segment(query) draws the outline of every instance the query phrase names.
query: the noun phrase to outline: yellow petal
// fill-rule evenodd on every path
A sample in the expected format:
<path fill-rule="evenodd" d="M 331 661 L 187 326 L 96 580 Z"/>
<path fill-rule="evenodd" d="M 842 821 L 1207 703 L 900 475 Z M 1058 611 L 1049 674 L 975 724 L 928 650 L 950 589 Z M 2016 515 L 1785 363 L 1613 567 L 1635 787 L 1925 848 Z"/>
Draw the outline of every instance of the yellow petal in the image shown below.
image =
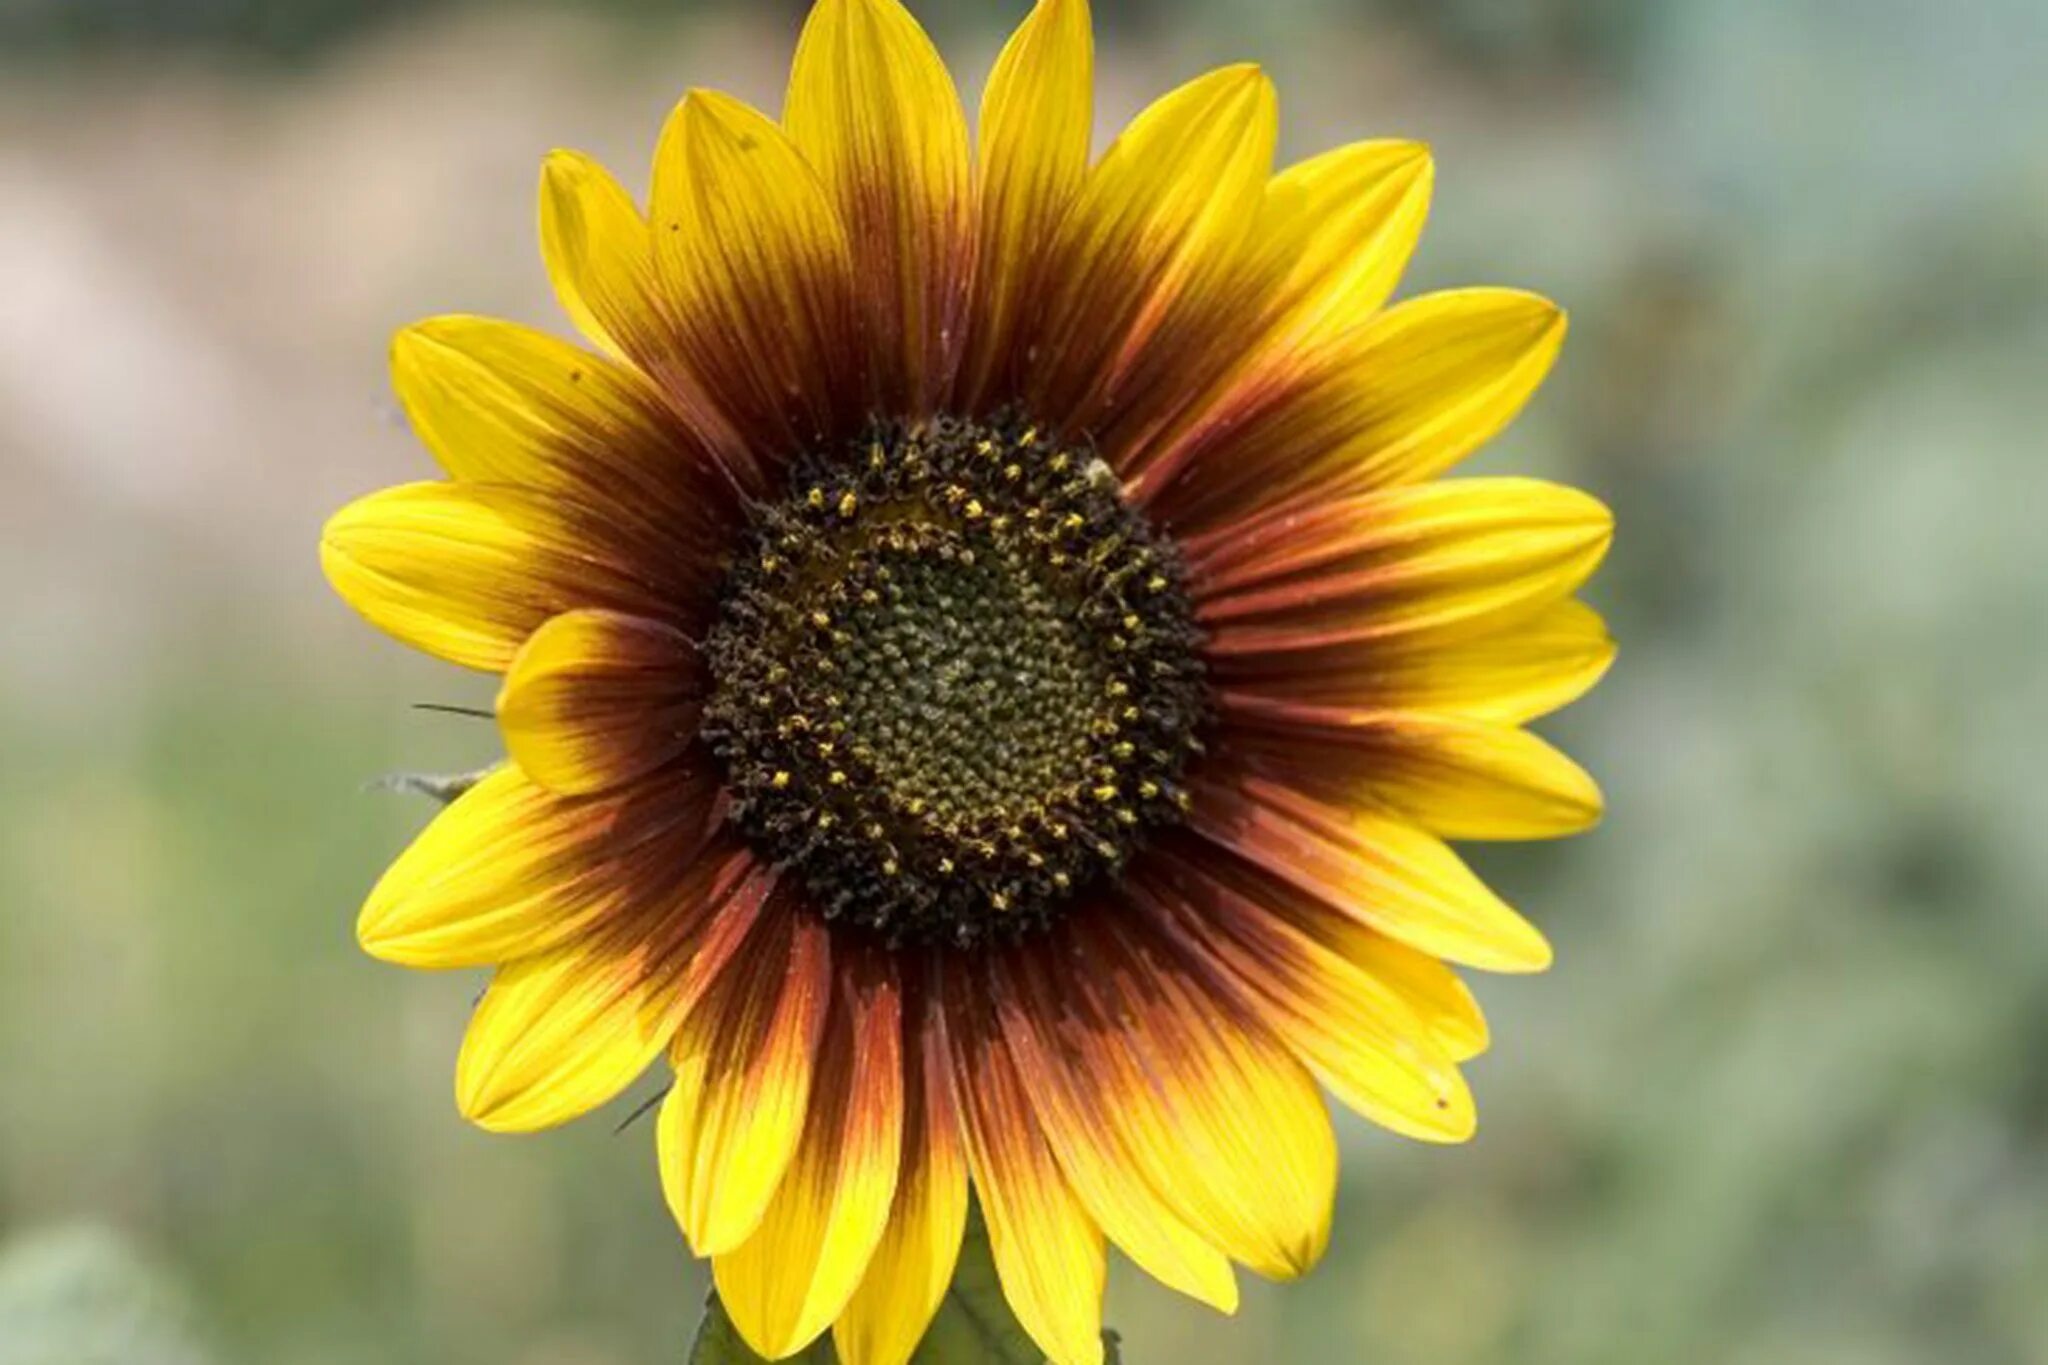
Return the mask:
<path fill-rule="evenodd" d="M 494 770 L 443 810 L 382 876 L 362 908 L 356 932 L 365 951 L 383 960 L 426 969 L 492 965 L 542 953 L 668 895 L 702 848 L 717 789 L 708 779 L 682 774 L 635 795 L 567 799 L 544 790 L 514 766 Z"/>
<path fill-rule="evenodd" d="M 872 958 L 857 980 L 842 973 L 837 1008 L 827 1020 L 803 1136 L 790 1166 L 756 1231 L 738 1248 L 714 1258 L 714 1277 L 720 1296 L 736 1328 L 755 1352 L 774 1361 L 802 1349 L 830 1326 L 857 1288 L 887 1224 L 898 1179 L 904 1104 L 899 991 L 887 960 Z"/>
<path fill-rule="evenodd" d="M 1414 142 L 1384 140 L 1352 144 L 1304 161 L 1276 175 L 1268 185 L 1253 247 L 1261 262 L 1259 277 L 1269 282 L 1260 350 L 1272 353 L 1309 349 L 1369 320 L 1392 292 L 1414 249 L 1427 214 L 1434 170 L 1427 146 Z"/>
<path fill-rule="evenodd" d="M 670 1051 L 676 1079 L 660 1111 L 657 1140 L 664 1193 L 674 1216 L 696 1254 L 710 1257 L 736 1248 L 756 1230 L 795 1153 L 808 1108 L 813 1059 L 830 992 L 829 940 L 823 924 L 804 912 L 779 904 L 688 1015 Z"/>
<path fill-rule="evenodd" d="M 662 133 L 654 170 L 651 215 L 658 271 L 682 361 L 754 442 L 781 455 L 844 433 L 866 416 L 867 387 L 859 362 L 851 249 L 838 210 L 815 172 L 778 125 L 743 103 L 717 92 L 694 90 L 681 102 Z"/>
<path fill-rule="evenodd" d="M 722 464 L 737 481 L 750 482 L 759 475 L 747 437 L 733 427 L 732 417 L 689 362 L 689 348 L 675 323 L 655 262 L 653 229 L 628 194 L 604 168 L 578 152 L 556 151 L 545 160 L 541 181 L 540 213 L 543 254 L 559 300 L 580 331 L 596 345 L 648 375 L 660 391 L 666 426 L 675 434 L 689 433 L 687 444 L 695 463 Z"/>
<path fill-rule="evenodd" d="M 1458 1142 L 1469 1138 L 1477 1122 L 1470 1091 L 1448 1052 L 1398 992 L 1291 929 L 1268 908 L 1301 894 L 1250 864 L 1208 850 L 1188 850 L 1198 873 L 1167 883 L 1155 873 L 1141 873 L 1135 904 L 1151 916 L 1158 930 L 1202 956 L 1222 978 L 1232 982 L 1261 1019 L 1342 1102 L 1390 1130 L 1429 1142 Z"/>
<path fill-rule="evenodd" d="M 928 411 L 951 373 L 962 330 L 972 256 L 971 186 L 966 122 L 951 77 L 924 31 L 897 0 L 819 0 L 812 10 L 797 48 L 783 119 L 791 139 L 823 181 L 848 229 L 872 335 L 878 338 L 879 393 L 892 412 L 910 416 Z"/>
<path fill-rule="evenodd" d="M 1539 839 L 1579 833 L 1598 823 L 1604 806 L 1600 790 L 1589 774 L 1555 747 L 1527 731 L 1490 722 L 1406 713 L 1390 716 L 1380 723 L 1382 764 L 1376 764 L 1369 785 L 1371 793 L 1434 832 L 1451 839 Z"/>
<path fill-rule="evenodd" d="M 1246 385 L 1240 401 L 1215 406 L 1179 437 L 1179 446 L 1154 465 L 1175 471 L 1172 484 L 1146 488 L 1145 501 L 1154 513 L 1190 530 L 1205 529 L 1277 503 L 1328 499 L 1436 478 L 1511 422 L 1547 374 L 1565 335 L 1565 316 L 1553 303 L 1534 295 L 1505 289 L 1468 289 L 1425 295 L 1391 309 L 1316 351 L 1315 363 L 1299 374 L 1275 374 L 1271 383 Z"/>
<path fill-rule="evenodd" d="M 586 338 L 622 361 L 636 350 L 645 356 L 661 326 L 656 302 L 651 235 L 646 221 L 631 197 L 601 164 L 579 152 L 557 149 L 544 161 L 540 193 L 540 230 L 543 259 L 561 306 Z"/>
<path fill-rule="evenodd" d="M 1164 96 L 1137 117 L 1091 172 L 1058 233 L 1045 325 L 1037 335 L 1030 384 L 1036 410 L 1053 422 L 1083 424 L 1097 411 L 1126 399 L 1129 376 L 1178 305 L 1220 287 L 1238 265 L 1240 247 L 1256 219 L 1277 133 L 1277 104 L 1271 83 L 1255 66 L 1237 66 L 1210 73 Z"/>
<path fill-rule="evenodd" d="M 1315 369 L 1320 353 L 1372 317 L 1389 295 L 1414 248 L 1426 215 L 1433 176 L 1428 150 L 1418 142 L 1374 141 L 1343 147 L 1291 167 L 1269 181 L 1256 225 L 1244 247 L 1245 264 L 1229 291 L 1234 296 L 1229 327 L 1213 327 L 1210 359 L 1181 369 L 1200 396 L 1183 403 L 1163 429 L 1140 433 L 1142 445 L 1124 455 L 1133 498 L 1143 504 L 1179 476 L 1179 465 Z"/>
<path fill-rule="evenodd" d="M 1224 1256 L 1186 1224 L 1147 1181 L 1123 1136 L 1102 1112 L 1102 1098 L 1086 1083 L 1090 1052 L 1109 1045 L 1104 1035 L 1117 1025 L 1104 1021 L 1092 1030 L 1061 1007 L 1079 972 L 1089 967 L 1077 942 L 1053 964 L 1030 952 L 1012 953 L 997 963 L 990 981 L 1010 1057 L 1036 1112 L 1039 1128 L 1052 1148 L 1077 1197 L 1108 1238 L 1145 1271 L 1164 1284 L 1227 1313 L 1236 1311 L 1238 1296 L 1234 1276 Z"/>
<path fill-rule="evenodd" d="M 513 486 L 561 496 L 550 510 L 565 521 L 582 508 L 580 533 L 602 543 L 666 587 L 666 599 L 678 605 L 703 599 L 722 577 L 724 546 L 742 511 L 723 460 L 657 386 L 635 370 L 526 328 L 486 318 L 447 315 L 401 329 L 391 347 L 395 388 L 421 438 L 452 477 L 466 483 Z"/>
<path fill-rule="evenodd" d="M 1366 809 L 1333 807 L 1265 778 L 1254 777 L 1233 788 L 1210 784 L 1198 790 L 1194 824 L 1204 835 L 1374 929 L 1436 956 L 1494 971 L 1521 972 L 1542 970 L 1551 962 L 1551 950 L 1541 933 L 1490 891 L 1442 841 L 1407 822 Z"/>
<path fill-rule="evenodd" d="M 1490 1035 L 1482 1012 L 1470 989 L 1441 960 L 1369 928 L 1356 919 L 1309 897 L 1289 899 L 1281 913 L 1290 925 L 1336 954 L 1340 959 L 1396 993 L 1417 1016 L 1434 1042 L 1454 1061 L 1463 1062 L 1486 1051 Z"/>
<path fill-rule="evenodd" d="M 637 373 L 531 329 L 485 317 L 445 316 L 414 324 L 397 332 L 392 344 L 392 371 L 397 394 L 421 440 L 453 478 L 464 481 L 555 488 L 588 484 L 594 471 L 615 468 L 628 451 L 649 454 L 670 448 L 658 398 Z"/>
<path fill-rule="evenodd" d="M 501 969 L 482 999 L 466 1033 L 457 1067 L 456 1088 L 459 1109 L 475 1124 L 498 1133 L 531 1131 L 562 1123 L 612 1099 L 642 1073 L 658 1055 L 676 1028 L 680 964 L 626 959 L 578 943 L 517 961 Z"/>
<path fill-rule="evenodd" d="M 603 899 L 589 896 L 565 905 L 562 893 L 598 857 L 590 836 L 601 833 L 604 823 L 587 802 L 564 801 L 541 788 L 514 766 L 496 768 L 442 810 L 381 877 L 361 910 L 356 928 L 360 945 L 373 956 L 403 965 L 430 968 L 493 965 L 542 951 L 576 934 L 580 926 L 602 911 Z"/>
<path fill-rule="evenodd" d="M 1153 1025 L 1163 997 L 1174 990 L 1173 965 L 1138 950 L 1107 924 L 1078 929 L 1041 951 L 1018 951 L 997 978 L 996 994 L 1012 1056 L 1039 1116 L 1040 1125 L 1083 1203 L 1113 1241 L 1155 1278 L 1229 1313 L 1236 1308 L 1236 1285 L 1220 1249 L 1210 1239 L 1219 1225 L 1232 1246 L 1253 1249 L 1262 1268 L 1309 1256 L 1326 1226 L 1328 1188 L 1319 1209 L 1284 1232 L 1285 1250 L 1276 1249 L 1267 1235 L 1305 1212 L 1285 1178 L 1271 1180 L 1242 1166 L 1196 1170 L 1184 1159 L 1186 1135 L 1174 1132 L 1175 1115 L 1166 1109 L 1167 1075 L 1179 1076 L 1207 1059 L 1144 1057 L 1138 1033 L 1168 1036 Z M 1225 1205 L 1244 1206 L 1239 1193 L 1267 1201 L 1269 1214 L 1255 1230 L 1220 1215 Z M 1270 1147 L 1262 1161 L 1286 1154 L 1287 1134 Z M 1174 1006 L 1217 1009 L 1213 997 L 1197 1004 L 1181 997 Z M 1227 1189 L 1227 1182 L 1251 1176 L 1249 1190 Z M 1114 988 L 1131 980 L 1145 983 L 1131 992 Z M 1322 1111 L 1311 1086 L 1307 1094 L 1320 1121 Z M 1291 1116 L 1284 1109 L 1266 1119 L 1281 1122 Z"/>
<path fill-rule="evenodd" d="M 1262 661 L 1254 655 L 1227 666 L 1215 681 L 1223 690 L 1345 708 L 1436 712 L 1518 725 L 1576 701 L 1599 681 L 1613 661 L 1616 647 L 1598 613 L 1569 598 L 1551 605 L 1529 619 L 1461 640 L 1424 635 L 1406 640 L 1364 641 Z"/>
<path fill-rule="evenodd" d="M 1592 574 L 1612 544 L 1613 516 L 1599 501 L 1577 490 L 1539 480 L 1489 478 L 1456 480 L 1364 494 L 1249 523 L 1235 532 L 1189 538 L 1201 620 L 1212 629 L 1212 651 L 1221 658 L 1375 642 L 1419 648 L 1429 641 L 1464 640 L 1526 620 L 1568 596 Z"/>
<path fill-rule="evenodd" d="M 1614 661 L 1617 647 L 1599 614 L 1578 601 L 1565 599 L 1526 622 L 1498 634 L 1390 660 L 1378 690 L 1384 705 L 1394 709 L 1450 713 L 1515 725 L 1551 713 L 1583 696 L 1604 676 Z"/>
<path fill-rule="evenodd" d="M 1548 373 L 1565 338 L 1566 314 L 1541 296 L 1503 289 L 1465 289 L 1422 296 L 1387 312 L 1349 355 L 1361 380 L 1349 396 L 1349 411 L 1370 418 L 1358 423 L 1343 446 L 1325 456 L 1347 487 L 1416 482 L 1437 477 L 1482 445 L 1515 417 Z"/>
<path fill-rule="evenodd" d="M 1225 695 L 1221 701 L 1231 720 L 1236 746 L 1272 775 L 1341 808 L 1357 805 L 1387 810 L 1447 839 L 1539 839 L 1579 833 L 1599 822 L 1603 802 L 1597 785 L 1576 763 L 1540 738 L 1512 726 L 1455 716 L 1393 711 L 1357 711 L 1261 701 L 1253 707 L 1243 695 Z"/>
<path fill-rule="evenodd" d="M 368 621 L 407 644 L 461 665 L 502 672 L 525 639 L 548 617 L 579 607 L 610 607 L 646 615 L 667 610 L 631 569 L 611 559 L 607 547 L 559 501 L 505 487 L 420 483 L 391 488 L 358 500 L 334 515 L 323 531 L 320 560 L 331 586 Z"/>
<path fill-rule="evenodd" d="M 1103 1233 L 1079 1201 L 1037 1127 L 1028 1098 L 983 993 L 978 993 L 965 972 L 950 972 L 945 979 L 945 1021 L 955 1106 L 959 1109 L 969 1166 L 988 1227 L 991 1252 L 1006 1299 L 1024 1330 L 1055 1365 L 1102 1365 L 1102 1297 L 1107 1273 Z"/>
<path fill-rule="evenodd" d="M 603 611 L 576 611 L 550 619 L 531 636 L 513 660 L 497 702 L 497 714 L 509 755 L 525 772 L 551 789 L 569 794 L 597 792 L 632 781 L 678 757 L 694 735 L 705 686 L 696 649 L 681 632 L 660 622 Z"/>
<path fill-rule="evenodd" d="M 907 1365 L 953 1281 L 968 1212 L 968 1176 L 946 1070 L 948 1064 L 925 1021 L 919 1020 L 905 1032 L 906 1099 L 901 1172 L 887 1226 L 858 1288 L 835 1325 L 834 1344 L 842 1365 Z"/>
<path fill-rule="evenodd" d="M 511 914 L 494 904 L 484 914 L 422 931 L 420 938 L 443 946 L 514 937 L 506 921 L 522 924 L 527 938 L 547 945 L 502 967 L 472 1019 L 457 1068 L 456 1095 L 463 1114 L 492 1131 L 528 1131 L 562 1122 L 608 1100 L 639 1074 L 666 1043 L 702 988 L 707 968 L 727 955 L 708 946 L 753 921 L 770 882 L 748 848 L 730 837 L 700 847 L 650 837 L 630 819 L 618 819 L 595 832 L 603 854 L 581 866 L 566 867 L 543 890 L 515 889 Z M 516 846 L 506 851 L 514 862 L 529 852 Z M 493 873 L 477 876 L 483 892 Z"/>
<path fill-rule="evenodd" d="M 1150 1074 L 1163 1104 L 1155 1111 L 1134 1100 L 1124 1113 L 1147 1130 L 1133 1145 L 1151 1177 L 1191 1222 L 1228 1254 L 1269 1278 L 1290 1279 L 1305 1274 L 1319 1261 L 1328 1244 L 1337 1178 L 1337 1147 L 1326 1108 L 1311 1076 L 1264 1030 L 1243 1022 L 1233 1025 L 1190 990 L 1154 1013 L 1153 1025 L 1128 1039 L 1146 1069 L 1128 1078 L 1127 1097 Z"/>
<path fill-rule="evenodd" d="M 1093 39 L 1088 0 L 1040 0 L 1004 47 L 986 85 L 979 122 L 980 204 L 975 307 L 962 387 L 969 410 L 980 410 L 980 399 L 1021 349 L 1018 326 L 1039 298 L 1056 231 L 1087 174 L 1092 128 Z"/>

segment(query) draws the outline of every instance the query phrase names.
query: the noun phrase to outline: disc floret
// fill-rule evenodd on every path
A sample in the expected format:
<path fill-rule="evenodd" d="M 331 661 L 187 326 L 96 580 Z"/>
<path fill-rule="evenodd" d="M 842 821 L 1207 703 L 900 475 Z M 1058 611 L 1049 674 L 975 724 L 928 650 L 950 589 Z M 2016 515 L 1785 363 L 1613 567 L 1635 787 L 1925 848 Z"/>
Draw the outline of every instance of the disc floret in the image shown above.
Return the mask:
<path fill-rule="evenodd" d="M 803 879 L 827 915 L 874 929 L 889 939 L 971 944 L 1044 926 L 1087 885 L 1121 867 L 1149 830 L 1178 818 L 1187 801 L 1180 778 L 1198 748 L 1205 687 L 1178 554 L 1121 500 L 1113 474 L 1088 448 L 1049 441 L 1023 423 L 944 421 L 877 427 L 851 449 L 798 461 L 787 497 L 758 511 L 727 581 L 721 617 L 705 645 L 716 682 L 703 731 L 725 765 L 735 818 L 778 863 Z"/>

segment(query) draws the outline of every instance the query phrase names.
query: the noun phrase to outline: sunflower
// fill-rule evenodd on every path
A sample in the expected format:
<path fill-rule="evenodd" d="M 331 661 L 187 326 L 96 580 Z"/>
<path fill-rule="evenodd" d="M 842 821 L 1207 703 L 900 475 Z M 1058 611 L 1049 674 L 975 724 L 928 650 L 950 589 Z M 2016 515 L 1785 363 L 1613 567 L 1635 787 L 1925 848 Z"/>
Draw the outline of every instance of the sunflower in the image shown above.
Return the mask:
<path fill-rule="evenodd" d="M 392 358 L 401 402 L 448 478 L 375 492 L 332 518 L 321 551 L 333 587 L 376 627 L 447 661 L 504 676 L 495 711 L 509 758 L 440 814 L 371 891 L 358 931 L 370 954 L 416 968 L 496 967 L 462 1045 L 455 1081 L 461 1112 L 489 1130 L 538 1130 L 610 1101 L 660 1058 L 674 1073 L 656 1124 L 665 1199 L 750 1345 L 784 1358 L 831 1329 L 847 1365 L 902 1365 L 950 1282 L 973 1192 L 1017 1320 L 1058 1365 L 1098 1361 L 1106 1242 L 1167 1284 L 1229 1312 L 1238 1264 L 1271 1278 L 1304 1273 L 1328 1241 L 1337 1156 L 1322 1090 L 1390 1130 L 1433 1142 L 1466 1139 L 1476 1120 L 1459 1066 L 1488 1042 L 1479 1008 L 1449 964 L 1518 973 L 1547 965 L 1546 940 L 1480 882 L 1445 841 L 1561 836 L 1598 818 L 1594 783 L 1522 724 L 1588 690 L 1613 654 L 1600 618 L 1572 598 L 1610 543 L 1610 515 L 1582 493 L 1523 478 L 1438 479 L 1515 415 L 1558 351 L 1563 314 L 1528 293 L 1473 288 L 1385 305 L 1422 226 L 1433 167 L 1416 143 L 1363 141 L 1274 173 L 1275 92 L 1256 67 L 1218 69 L 1157 100 L 1091 163 L 1092 42 L 1086 0 L 1041 0 L 1001 53 L 983 99 L 976 151 L 942 60 L 897 0 L 820 0 L 803 30 L 780 123 L 721 93 L 689 92 L 661 132 L 646 211 L 592 160 L 558 151 L 544 164 L 539 217 L 546 267 L 588 350 L 501 321 L 443 316 L 401 331 Z"/>

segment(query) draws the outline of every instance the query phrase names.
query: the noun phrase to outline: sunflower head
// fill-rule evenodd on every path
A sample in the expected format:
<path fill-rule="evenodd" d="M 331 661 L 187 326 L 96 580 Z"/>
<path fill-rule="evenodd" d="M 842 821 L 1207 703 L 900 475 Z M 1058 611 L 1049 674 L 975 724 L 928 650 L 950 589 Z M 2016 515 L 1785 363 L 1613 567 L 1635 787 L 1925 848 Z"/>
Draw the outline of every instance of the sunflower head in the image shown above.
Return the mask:
<path fill-rule="evenodd" d="M 541 176 L 542 254 L 586 348 L 483 318 L 440 317 L 401 332 L 392 357 L 401 401 L 448 477 L 369 495 L 328 523 L 321 557 L 335 588 L 377 626 L 444 659 L 503 676 L 496 711 L 509 759 L 441 813 L 372 890 L 358 929 L 369 952 L 410 966 L 495 966 L 456 1065 L 462 1111 L 493 1130 L 547 1127 L 611 1099 L 660 1058 L 672 1074 L 656 1140 L 666 1201 L 753 1349 L 782 1358 L 831 1329 L 846 1365 L 903 1365 L 940 1302 L 973 1197 L 1017 1318 L 1057 1365 L 1098 1362 L 1105 1245 L 1205 1303 L 1234 1308 L 1236 1265 L 1279 1278 L 1304 1272 L 1326 1245 L 1337 1163 L 1321 1090 L 1402 1134 L 1456 1142 L 1475 1124 L 1459 1064 L 1487 1045 L 1485 1022 L 1453 966 L 1526 972 L 1549 961 L 1544 938 L 1476 879 L 1446 841 L 1563 835 L 1598 817 L 1598 790 L 1524 724 L 1585 692 L 1613 656 L 1602 622 L 1572 597 L 1605 553 L 1612 523 L 1591 497 L 1535 480 L 1440 478 L 1511 419 L 1545 374 L 1564 333 L 1556 307 L 1515 290 L 1463 289 L 1385 306 L 1422 224 L 1432 163 L 1414 143 L 1358 142 L 1275 172 L 1275 92 L 1254 67 L 1224 68 L 1168 93 L 1092 157 L 1092 51 L 1085 0 L 1039 0 L 990 75 L 975 138 L 932 44 L 896 0 L 821 0 L 804 29 L 780 120 L 713 92 L 686 95 L 661 135 L 645 205 L 583 156 L 555 153 Z"/>

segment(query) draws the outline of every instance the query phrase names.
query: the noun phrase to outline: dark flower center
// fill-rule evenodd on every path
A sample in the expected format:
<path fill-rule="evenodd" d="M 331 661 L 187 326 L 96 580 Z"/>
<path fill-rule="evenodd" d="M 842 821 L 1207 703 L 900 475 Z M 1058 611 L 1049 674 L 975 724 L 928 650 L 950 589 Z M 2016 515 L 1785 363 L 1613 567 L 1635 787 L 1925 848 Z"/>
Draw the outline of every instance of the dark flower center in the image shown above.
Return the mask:
<path fill-rule="evenodd" d="M 1198 746 L 1206 700 L 1197 637 L 1176 551 L 1120 499 L 1114 477 L 1091 450 L 1051 444 L 1020 424 L 947 421 L 879 428 L 850 450 L 800 461 L 785 500 L 759 510 L 726 584 L 720 618 L 705 644 L 715 681 L 703 732 L 724 765 L 736 819 L 768 857 L 802 877 L 826 915 L 871 928 L 891 940 L 972 944 L 1045 926 L 1082 888 L 1120 867 L 1149 830 L 1178 819 L 1185 804 L 1180 775 Z"/>

